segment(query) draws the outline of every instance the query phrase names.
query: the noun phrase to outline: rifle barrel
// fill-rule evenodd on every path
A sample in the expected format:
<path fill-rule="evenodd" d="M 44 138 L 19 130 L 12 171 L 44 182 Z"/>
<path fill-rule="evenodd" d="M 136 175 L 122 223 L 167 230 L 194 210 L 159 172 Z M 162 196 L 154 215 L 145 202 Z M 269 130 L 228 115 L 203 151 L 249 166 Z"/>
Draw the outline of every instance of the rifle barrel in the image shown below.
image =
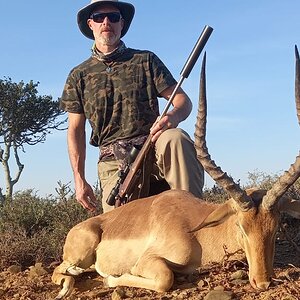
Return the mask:
<path fill-rule="evenodd" d="M 207 25 L 206 25 L 203 30 L 195 45 L 184 66 L 180 74 L 181 75 L 180 79 L 176 85 L 165 107 L 158 120 L 157 121 L 161 120 L 165 115 L 168 111 L 178 90 L 182 83 L 184 79 L 188 77 L 190 73 L 201 53 L 213 30 L 213 28 Z"/>

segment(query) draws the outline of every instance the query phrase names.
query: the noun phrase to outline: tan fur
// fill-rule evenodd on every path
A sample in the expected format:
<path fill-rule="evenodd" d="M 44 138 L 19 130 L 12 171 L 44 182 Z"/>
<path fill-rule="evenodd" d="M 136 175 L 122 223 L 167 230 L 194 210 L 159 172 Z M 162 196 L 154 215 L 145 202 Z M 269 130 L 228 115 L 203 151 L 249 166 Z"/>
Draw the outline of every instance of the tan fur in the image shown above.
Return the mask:
<path fill-rule="evenodd" d="M 196 198 L 188 192 L 172 190 L 151 197 L 134 201 L 110 212 L 89 219 L 77 225 L 70 230 L 65 243 L 64 250 L 63 263 L 55 269 L 51 280 L 57 284 L 64 284 L 57 300 L 71 293 L 74 283 L 72 274 L 80 273 L 94 264 L 98 273 L 105 277 L 105 283 L 112 288 L 119 285 L 139 287 L 160 291 L 167 291 L 173 285 L 173 272 L 184 273 L 191 273 L 198 267 L 213 261 L 220 261 L 224 255 L 224 245 L 230 253 L 244 248 L 249 265 L 249 276 L 251 284 L 257 289 L 265 289 L 269 286 L 273 270 L 274 242 L 279 220 L 279 210 L 272 212 L 264 210 L 259 204 L 246 211 L 242 211 L 235 201 L 231 199 L 224 204 L 211 204 Z M 278 209 L 283 206 L 285 211 L 289 211 L 292 203 L 292 211 L 297 211 L 294 215 L 300 215 L 299 201 L 295 202 L 283 197 Z M 266 191 L 249 190 L 248 193 L 258 204 Z M 201 230 L 194 232 L 190 232 L 198 226 Z"/>

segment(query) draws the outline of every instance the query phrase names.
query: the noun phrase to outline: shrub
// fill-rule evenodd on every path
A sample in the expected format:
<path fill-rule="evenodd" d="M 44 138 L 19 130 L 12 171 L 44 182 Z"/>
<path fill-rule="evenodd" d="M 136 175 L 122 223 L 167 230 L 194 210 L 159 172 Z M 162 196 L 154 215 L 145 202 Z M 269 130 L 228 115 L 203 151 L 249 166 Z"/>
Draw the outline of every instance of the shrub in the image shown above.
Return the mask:
<path fill-rule="evenodd" d="M 227 193 L 225 192 L 223 188 L 216 184 L 211 188 L 205 188 L 203 192 L 203 196 L 206 201 L 217 203 L 222 203 L 226 201 L 229 197 Z"/>
<path fill-rule="evenodd" d="M 31 190 L 26 191 L 16 193 L 11 201 L 5 203 L 0 210 L 0 270 L 5 268 L 12 264 L 18 264 L 25 268 L 37 262 L 42 262 L 46 264 L 52 261 L 61 259 L 62 249 L 66 235 L 72 226 L 86 219 L 90 215 L 72 198 L 57 202 L 55 198 L 44 199 L 39 197 Z"/>
<path fill-rule="evenodd" d="M 274 174 L 270 175 L 260 171 L 256 170 L 252 172 L 248 172 L 248 182 L 245 188 L 256 187 L 262 189 L 268 190 L 272 187 L 274 183 L 278 178 L 279 176 L 276 174 Z"/>

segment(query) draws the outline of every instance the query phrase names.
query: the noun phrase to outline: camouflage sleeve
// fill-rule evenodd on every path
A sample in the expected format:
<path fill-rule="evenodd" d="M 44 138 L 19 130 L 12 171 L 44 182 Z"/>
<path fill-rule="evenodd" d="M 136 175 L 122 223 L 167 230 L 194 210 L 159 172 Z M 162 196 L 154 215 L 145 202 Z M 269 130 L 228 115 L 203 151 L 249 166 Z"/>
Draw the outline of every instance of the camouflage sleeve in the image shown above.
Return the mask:
<path fill-rule="evenodd" d="M 72 70 L 69 74 L 66 81 L 60 101 L 60 109 L 61 109 L 67 112 L 76 113 L 84 113 L 81 94 L 82 95 L 83 94 L 81 90 L 80 77 L 75 70 Z"/>
<path fill-rule="evenodd" d="M 158 57 L 158 56 L 153 53 L 150 53 L 151 70 L 153 73 L 153 80 L 158 94 L 160 97 L 161 92 L 165 90 L 167 88 L 176 84 L 177 82 L 171 73 L 161 60 Z"/>

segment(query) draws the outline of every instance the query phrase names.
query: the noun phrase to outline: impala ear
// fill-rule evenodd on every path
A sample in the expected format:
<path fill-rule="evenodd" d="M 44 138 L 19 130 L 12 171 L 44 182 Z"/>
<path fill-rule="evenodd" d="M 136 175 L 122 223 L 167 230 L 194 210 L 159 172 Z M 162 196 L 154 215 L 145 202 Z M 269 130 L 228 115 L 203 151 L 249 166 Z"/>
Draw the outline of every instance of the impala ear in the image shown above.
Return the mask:
<path fill-rule="evenodd" d="M 201 228 L 210 227 L 216 226 L 222 223 L 226 220 L 232 215 L 236 213 L 236 210 L 233 208 L 237 206 L 236 202 L 232 199 L 230 199 L 211 213 L 208 216 L 204 221 L 192 230 L 190 231 L 191 233 L 200 230 Z"/>
<path fill-rule="evenodd" d="M 266 195 L 267 191 L 268 190 L 262 189 L 261 189 L 253 187 L 253 188 L 246 189 L 246 191 L 247 195 L 251 197 L 254 201 L 255 202 L 259 202 L 257 201 L 261 202 L 262 198 Z"/>
<path fill-rule="evenodd" d="M 292 199 L 284 196 L 279 200 L 278 205 L 278 209 L 280 212 L 284 212 L 295 218 L 300 219 L 300 200 L 298 200 Z"/>

